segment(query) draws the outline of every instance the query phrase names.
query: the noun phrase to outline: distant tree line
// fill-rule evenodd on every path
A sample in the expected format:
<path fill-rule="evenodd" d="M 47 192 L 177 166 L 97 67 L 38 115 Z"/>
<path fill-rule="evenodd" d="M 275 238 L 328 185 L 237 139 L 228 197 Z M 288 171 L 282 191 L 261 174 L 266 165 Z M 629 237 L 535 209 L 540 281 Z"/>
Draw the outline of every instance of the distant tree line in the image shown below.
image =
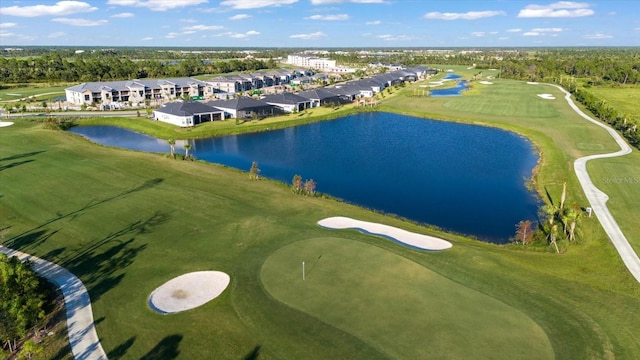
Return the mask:
<path fill-rule="evenodd" d="M 186 77 L 204 74 L 211 74 L 252 71 L 277 67 L 277 62 L 271 59 L 265 60 L 252 59 L 208 60 L 201 57 L 188 57 L 179 61 L 147 60 L 135 61 L 131 59 L 113 55 L 94 56 L 87 58 L 63 58 L 59 53 L 53 52 L 36 57 L 20 58 L 0 57 L 0 77 L 3 83 L 50 82 L 80 82 L 172 77 Z"/>

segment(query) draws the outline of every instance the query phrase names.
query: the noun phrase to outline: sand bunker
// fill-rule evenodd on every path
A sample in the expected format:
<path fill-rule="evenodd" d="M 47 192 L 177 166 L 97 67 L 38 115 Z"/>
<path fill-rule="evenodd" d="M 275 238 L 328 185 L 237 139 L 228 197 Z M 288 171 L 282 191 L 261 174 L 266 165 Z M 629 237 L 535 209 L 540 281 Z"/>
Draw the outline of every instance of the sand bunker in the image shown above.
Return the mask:
<path fill-rule="evenodd" d="M 488 85 L 492 85 L 493 83 L 494 82 L 486 81 L 479 81 L 480 84 Z"/>
<path fill-rule="evenodd" d="M 175 313 L 192 309 L 201 306 L 219 296 L 226 288 L 230 281 L 230 277 L 226 273 L 217 271 L 201 271 L 189 273 L 173 278 L 154 290 L 149 297 L 148 302 L 150 307 L 155 311 L 164 314 Z"/>
<path fill-rule="evenodd" d="M 0 127 L 5 127 L 10 126 L 14 124 L 13 122 L 0 122 Z"/>
<path fill-rule="evenodd" d="M 553 100 L 557 98 L 551 94 L 537 94 L 537 96 L 543 99 L 549 100 Z"/>
<path fill-rule="evenodd" d="M 370 234 L 380 235 L 402 243 L 415 248 L 426 250 L 443 250 L 451 248 L 452 244 L 445 240 L 430 236 L 411 232 L 394 227 L 377 223 L 361 221 L 346 217 L 332 217 L 318 221 L 319 226 L 332 229 L 343 229 L 354 228 Z"/>
<path fill-rule="evenodd" d="M 527 84 L 533 85 L 537 85 L 539 83 L 537 82 L 527 82 Z"/>

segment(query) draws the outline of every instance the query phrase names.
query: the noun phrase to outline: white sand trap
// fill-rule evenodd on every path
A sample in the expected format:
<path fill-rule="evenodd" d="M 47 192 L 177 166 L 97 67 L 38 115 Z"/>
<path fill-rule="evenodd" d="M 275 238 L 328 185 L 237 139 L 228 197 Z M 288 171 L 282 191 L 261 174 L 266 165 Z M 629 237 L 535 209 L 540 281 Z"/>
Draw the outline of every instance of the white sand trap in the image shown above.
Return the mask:
<path fill-rule="evenodd" d="M 527 84 L 533 85 L 537 85 L 539 83 L 537 82 L 527 82 Z"/>
<path fill-rule="evenodd" d="M 451 248 L 452 244 L 445 240 L 430 236 L 411 232 L 391 226 L 371 222 L 361 221 L 346 217 L 331 217 L 318 221 L 319 226 L 332 229 L 343 229 L 354 228 L 367 233 L 384 236 L 413 247 L 426 250 L 443 250 Z"/>
<path fill-rule="evenodd" d="M 451 69 L 447 69 L 446 72 L 452 72 L 455 70 Z"/>
<path fill-rule="evenodd" d="M 480 84 L 488 85 L 492 85 L 493 83 L 494 82 L 486 81 L 479 81 Z"/>
<path fill-rule="evenodd" d="M 154 290 L 149 297 L 148 301 L 149 305 L 153 310 L 163 314 L 175 313 L 192 309 L 201 306 L 219 296 L 227 287 L 230 281 L 230 277 L 226 273 L 218 271 L 201 271 L 189 273 L 173 278 Z"/>
<path fill-rule="evenodd" d="M 13 122 L 0 122 L 0 127 L 5 127 L 10 126 L 14 124 Z"/>
<path fill-rule="evenodd" d="M 543 99 L 549 100 L 553 100 L 557 98 L 551 94 L 546 94 L 546 93 L 544 94 L 537 94 L 537 96 Z"/>

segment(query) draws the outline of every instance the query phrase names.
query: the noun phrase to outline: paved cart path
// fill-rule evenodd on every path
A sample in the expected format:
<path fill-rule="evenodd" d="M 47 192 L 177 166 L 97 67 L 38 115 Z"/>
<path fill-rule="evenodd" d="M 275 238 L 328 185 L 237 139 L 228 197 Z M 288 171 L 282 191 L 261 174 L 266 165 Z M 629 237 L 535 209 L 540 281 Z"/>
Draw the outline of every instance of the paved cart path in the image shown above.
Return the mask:
<path fill-rule="evenodd" d="M 606 205 L 609 198 L 607 194 L 598 189 L 593 183 L 588 174 L 586 167 L 587 162 L 594 159 L 617 157 L 626 155 L 631 153 L 632 149 L 621 136 L 612 128 L 588 116 L 575 104 L 571 98 L 571 94 L 558 85 L 546 84 L 560 89 L 565 94 L 565 98 L 571 108 L 579 115 L 585 119 L 605 129 L 620 146 L 621 150 L 611 153 L 592 155 L 579 158 L 574 162 L 574 169 L 579 181 L 594 212 L 612 243 L 618 252 L 625 265 L 638 282 L 640 282 L 640 259 L 621 230 L 619 226 L 610 212 Z"/>
<path fill-rule="evenodd" d="M 59 287 L 63 294 L 66 308 L 68 335 L 72 351 L 76 359 L 89 360 L 106 360 L 107 357 L 100 343 L 94 324 L 90 298 L 86 289 L 82 282 L 74 275 L 63 267 L 31 255 L 15 250 L 0 245 L 0 252 L 7 254 L 9 256 L 16 256 L 22 261 L 30 260 L 33 264 L 34 270 L 49 281 Z"/>

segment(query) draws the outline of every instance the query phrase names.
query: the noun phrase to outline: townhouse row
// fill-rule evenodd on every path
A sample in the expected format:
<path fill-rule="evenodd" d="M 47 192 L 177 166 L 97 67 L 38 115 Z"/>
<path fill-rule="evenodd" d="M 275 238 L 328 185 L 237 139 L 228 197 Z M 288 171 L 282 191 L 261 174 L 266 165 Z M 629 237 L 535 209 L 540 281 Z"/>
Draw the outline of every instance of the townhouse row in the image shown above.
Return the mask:
<path fill-rule="evenodd" d="M 194 101 L 179 101 L 167 103 L 153 112 L 153 119 L 184 127 L 194 126 L 204 122 L 222 120 L 231 118 L 242 119 L 258 119 L 285 113 L 298 112 L 310 108 L 327 105 L 332 106 L 351 102 L 358 98 L 370 97 L 390 86 L 394 86 L 406 81 L 415 81 L 433 71 L 423 67 L 416 67 L 377 75 L 369 78 L 343 83 L 335 86 L 294 93 L 288 92 L 262 96 L 258 99 L 246 96 L 204 102 Z"/>
<path fill-rule="evenodd" d="M 137 104 L 152 100 L 169 100 L 189 98 L 204 99 L 215 97 L 222 98 L 232 98 L 236 93 L 295 82 L 301 79 L 314 79 L 315 73 L 309 70 L 302 69 L 298 70 L 290 70 L 280 69 L 267 72 L 261 72 L 222 76 L 205 81 L 192 78 L 146 79 L 138 79 L 123 81 L 97 82 L 88 82 L 73 86 L 65 89 L 66 101 L 73 104 L 80 105 L 85 104 L 89 105 L 98 104 L 110 108 L 119 108 L 129 103 Z"/>

